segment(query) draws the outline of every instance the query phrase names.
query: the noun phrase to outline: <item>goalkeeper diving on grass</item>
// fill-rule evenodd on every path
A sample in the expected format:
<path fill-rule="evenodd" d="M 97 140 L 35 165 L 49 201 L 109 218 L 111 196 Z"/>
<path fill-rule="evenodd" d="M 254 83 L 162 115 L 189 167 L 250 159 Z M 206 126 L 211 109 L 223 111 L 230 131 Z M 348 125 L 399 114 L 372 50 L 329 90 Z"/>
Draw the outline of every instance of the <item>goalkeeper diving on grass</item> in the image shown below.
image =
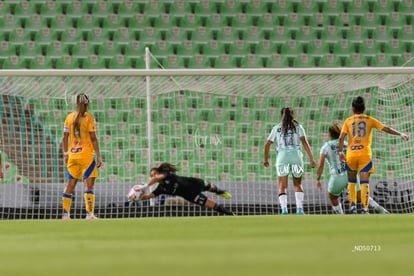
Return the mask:
<path fill-rule="evenodd" d="M 159 196 L 163 194 L 167 195 L 180 196 L 190 202 L 216 211 L 219 213 L 229 215 L 233 215 L 233 213 L 222 205 L 207 196 L 202 192 L 210 192 L 229 200 L 233 196 L 228 192 L 219 188 L 210 182 L 199 178 L 182 176 L 176 174 L 177 170 L 176 166 L 169 163 L 163 163 L 156 167 L 151 168 L 150 173 L 151 177 L 147 183 L 142 185 L 136 185 L 130 190 L 133 192 L 128 194 L 128 201 L 147 200 Z M 157 183 L 159 184 L 151 193 L 149 187 Z M 143 193 L 136 197 L 134 191 L 138 191 L 137 190 Z"/>

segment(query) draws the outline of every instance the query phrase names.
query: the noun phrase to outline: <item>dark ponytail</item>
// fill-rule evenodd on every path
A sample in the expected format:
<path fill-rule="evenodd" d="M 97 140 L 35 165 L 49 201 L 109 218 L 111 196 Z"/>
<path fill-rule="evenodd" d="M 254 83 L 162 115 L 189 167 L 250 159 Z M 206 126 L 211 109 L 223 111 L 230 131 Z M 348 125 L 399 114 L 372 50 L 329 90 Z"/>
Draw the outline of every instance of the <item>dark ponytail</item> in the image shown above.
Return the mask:
<path fill-rule="evenodd" d="M 292 109 L 288 107 L 283 107 L 281 111 L 282 121 L 282 132 L 285 134 L 287 134 L 289 130 L 291 130 L 296 133 L 296 124 L 298 123 L 294 118 L 294 114 Z"/>
<path fill-rule="evenodd" d="M 81 94 L 77 95 L 77 114 L 75 120 L 73 124 L 75 132 L 76 131 L 80 131 L 80 123 L 82 116 L 83 118 L 86 112 L 87 112 L 89 103 L 89 99 L 86 94 Z"/>

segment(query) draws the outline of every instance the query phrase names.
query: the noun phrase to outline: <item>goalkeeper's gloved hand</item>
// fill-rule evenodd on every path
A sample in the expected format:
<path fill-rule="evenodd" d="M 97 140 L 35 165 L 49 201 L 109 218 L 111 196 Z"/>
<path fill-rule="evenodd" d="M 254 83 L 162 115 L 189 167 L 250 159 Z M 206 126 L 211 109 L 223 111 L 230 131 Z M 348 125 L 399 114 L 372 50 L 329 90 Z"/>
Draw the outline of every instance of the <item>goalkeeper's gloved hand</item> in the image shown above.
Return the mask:
<path fill-rule="evenodd" d="M 409 135 L 404 133 L 400 133 L 401 138 L 405 140 L 406 141 L 410 140 L 409 139 Z"/>

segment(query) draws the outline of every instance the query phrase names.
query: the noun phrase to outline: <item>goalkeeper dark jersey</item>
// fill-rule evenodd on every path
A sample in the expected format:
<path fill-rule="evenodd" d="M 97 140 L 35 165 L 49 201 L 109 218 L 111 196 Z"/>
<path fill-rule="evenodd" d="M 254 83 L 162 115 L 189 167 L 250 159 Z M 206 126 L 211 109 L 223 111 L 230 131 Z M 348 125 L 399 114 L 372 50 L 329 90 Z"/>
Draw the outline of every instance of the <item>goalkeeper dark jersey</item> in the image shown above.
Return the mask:
<path fill-rule="evenodd" d="M 187 177 L 179 176 L 173 173 L 166 171 L 160 172 L 166 176 L 162 181 L 160 181 L 158 186 L 152 193 L 156 196 L 163 194 L 180 196 L 192 202 L 193 202 L 200 193 L 206 190 L 206 189 L 210 183 L 202 179 L 191 177 Z"/>

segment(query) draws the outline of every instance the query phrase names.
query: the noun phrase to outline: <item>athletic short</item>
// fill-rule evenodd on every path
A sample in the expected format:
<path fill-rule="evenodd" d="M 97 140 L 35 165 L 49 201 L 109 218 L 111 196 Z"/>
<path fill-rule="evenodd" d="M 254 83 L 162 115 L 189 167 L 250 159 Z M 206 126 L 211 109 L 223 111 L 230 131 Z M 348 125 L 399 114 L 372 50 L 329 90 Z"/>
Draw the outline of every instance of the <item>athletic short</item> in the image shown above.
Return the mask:
<path fill-rule="evenodd" d="M 189 177 L 181 177 L 181 176 L 177 178 L 179 182 L 175 195 L 178 195 L 191 202 L 197 204 L 204 206 L 205 202 L 207 199 L 207 197 L 201 193 L 206 190 L 206 185 L 210 183 L 209 182 L 199 178 Z"/>
<path fill-rule="evenodd" d="M 303 153 L 299 150 L 293 150 L 289 151 L 280 151 L 277 156 L 276 163 L 276 168 L 277 176 L 281 177 L 290 175 L 291 173 L 295 178 L 299 178 L 303 175 L 304 171 Z"/>
<path fill-rule="evenodd" d="M 346 158 L 346 162 L 347 170 L 350 171 L 363 172 L 367 172 L 371 174 L 374 173 L 375 170 L 370 156 L 347 156 Z"/>
<path fill-rule="evenodd" d="M 328 192 L 333 195 L 337 197 L 339 197 L 344 189 L 346 189 L 348 185 L 348 178 L 346 174 L 340 174 L 342 175 L 331 176 L 328 183 Z M 360 191 L 360 183 L 361 182 L 357 181 L 356 186 L 357 191 Z"/>
<path fill-rule="evenodd" d="M 69 159 L 67 165 L 67 178 L 70 179 L 77 179 L 81 180 L 89 178 L 96 178 L 98 175 L 98 173 L 94 156 L 90 156 L 92 157 L 75 159 L 69 157 Z"/>

